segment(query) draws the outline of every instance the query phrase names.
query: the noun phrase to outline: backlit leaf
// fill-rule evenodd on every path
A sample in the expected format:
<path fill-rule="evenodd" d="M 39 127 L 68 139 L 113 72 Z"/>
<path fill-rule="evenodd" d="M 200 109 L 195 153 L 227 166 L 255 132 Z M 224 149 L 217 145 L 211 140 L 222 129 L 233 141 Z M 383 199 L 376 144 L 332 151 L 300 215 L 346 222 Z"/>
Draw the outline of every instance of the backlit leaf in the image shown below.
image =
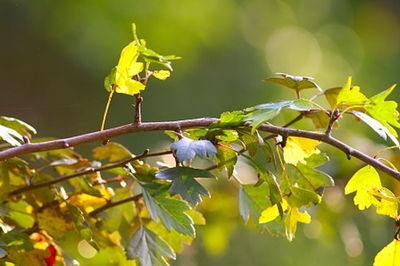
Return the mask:
<path fill-rule="evenodd" d="M 384 187 L 380 187 L 382 188 L 376 188 L 369 192 L 377 198 L 378 202 L 374 203 L 374 204 L 376 208 L 376 212 L 381 215 L 386 215 L 391 217 L 395 219 L 397 217 L 398 213 L 398 207 L 400 200 L 400 199 L 395 196 L 393 192 L 388 189 Z"/>
<path fill-rule="evenodd" d="M 274 204 L 274 205 L 267 208 L 263 210 L 260 217 L 259 218 L 259 223 L 267 223 L 272 221 L 276 219 L 279 215 L 279 210 L 277 204 Z M 285 211 L 287 210 L 288 206 L 286 201 L 284 200 L 283 199 L 282 206 L 282 210 Z"/>
<path fill-rule="evenodd" d="M 10 145 L 15 146 L 20 146 L 23 141 L 23 137 L 16 131 L 10 128 L 0 125 L 0 140 L 3 140 L 9 143 Z"/>
<path fill-rule="evenodd" d="M 306 164 L 305 159 L 309 157 L 313 154 L 317 154 L 321 152 L 316 148 L 321 142 L 316 140 L 299 137 L 293 137 L 291 136 L 287 138 L 286 144 L 284 148 L 284 162 L 295 165 L 300 162 L 301 163 Z"/>
<path fill-rule="evenodd" d="M 228 177 L 229 179 L 232 175 L 234 170 L 234 167 L 237 161 L 237 153 L 231 148 L 226 147 L 221 145 L 220 144 L 217 148 L 216 161 L 219 168 L 226 168 Z"/>
<path fill-rule="evenodd" d="M 394 239 L 394 240 L 383 248 L 375 257 L 373 265 L 376 266 L 399 266 L 400 264 L 400 241 Z"/>
<path fill-rule="evenodd" d="M 263 80 L 266 81 L 279 84 L 292 89 L 299 91 L 305 89 L 312 88 L 316 88 L 321 91 L 322 91 L 320 87 L 314 82 L 312 77 L 293 76 L 288 74 L 282 73 L 276 73 L 277 77 L 267 78 Z"/>
<path fill-rule="evenodd" d="M 348 182 L 345 188 L 345 193 L 346 195 L 351 193 L 356 192 L 356 196 L 354 198 L 354 202 L 358 207 L 361 210 L 368 208 L 373 204 L 375 205 L 378 204 L 378 200 L 369 192 L 380 188 L 382 188 L 379 176 L 376 170 L 372 166 L 368 165 L 361 169 L 356 172 Z"/>
<path fill-rule="evenodd" d="M 298 208 L 288 206 L 288 211 L 285 217 L 286 236 L 289 241 L 291 241 L 294 239 L 297 228 L 297 223 L 299 222 L 308 224 L 311 222 L 311 218 L 309 214 L 305 211 L 304 212 L 300 212 Z"/>
<path fill-rule="evenodd" d="M 209 197 L 211 197 L 209 193 L 201 184 L 196 181 L 195 177 L 211 178 L 215 177 L 209 172 L 204 170 L 186 167 L 175 167 L 161 170 L 156 173 L 156 177 L 162 179 L 173 180 L 172 184 L 169 190 L 171 196 L 178 194 L 182 196 L 182 198 L 196 206 L 201 200 L 200 194 Z"/>
<path fill-rule="evenodd" d="M 264 183 L 259 186 L 249 185 L 241 185 L 239 189 L 239 206 L 240 214 L 244 221 L 247 223 L 249 219 L 250 214 L 252 215 L 255 222 L 258 222 L 260 216 L 262 211 L 271 205 L 269 198 L 269 189 L 268 184 Z"/>
<path fill-rule="evenodd" d="M 104 145 L 97 147 L 93 149 L 93 158 L 98 160 L 102 160 L 107 159 L 111 162 L 113 162 L 128 158 L 133 156 L 129 150 L 120 144 L 118 143 L 113 142 L 109 142 L 105 145 Z"/>
<path fill-rule="evenodd" d="M 156 78 L 160 80 L 164 80 L 168 78 L 169 76 L 170 78 L 170 71 L 166 70 L 156 70 L 158 71 L 154 71 L 152 75 Z"/>
<path fill-rule="evenodd" d="M 337 107 L 341 108 L 345 106 L 350 106 L 361 105 L 365 104 L 368 100 L 366 96 L 360 92 L 360 87 L 357 86 L 351 87 L 351 83 L 352 79 L 353 78 L 349 77 L 348 78 L 343 88 L 342 88 L 337 96 L 337 100 L 336 105 Z"/>
<path fill-rule="evenodd" d="M 20 135 L 25 136 L 29 138 L 31 138 L 31 134 L 35 134 L 37 133 L 35 129 L 30 125 L 25 122 L 15 118 L 3 116 L 0 116 L 0 125 L 2 125 L 4 126 L 12 129 L 19 133 Z"/>

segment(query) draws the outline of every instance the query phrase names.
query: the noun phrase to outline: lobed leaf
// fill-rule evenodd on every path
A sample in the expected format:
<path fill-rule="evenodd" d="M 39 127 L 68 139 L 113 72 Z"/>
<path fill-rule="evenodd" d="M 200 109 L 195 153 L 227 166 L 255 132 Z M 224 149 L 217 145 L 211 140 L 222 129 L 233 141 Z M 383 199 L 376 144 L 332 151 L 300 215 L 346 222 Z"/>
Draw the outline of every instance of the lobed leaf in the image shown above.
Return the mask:
<path fill-rule="evenodd" d="M 299 163 L 307 164 L 306 163 L 305 159 L 311 156 L 311 155 L 321 153 L 316 147 L 322 142 L 315 140 L 306 138 L 289 136 L 287 139 L 285 147 L 283 148 L 284 152 L 284 161 L 289 164 L 297 165 Z"/>
<path fill-rule="evenodd" d="M 193 159 L 196 155 L 202 158 L 207 157 L 205 156 L 213 157 L 216 155 L 217 151 L 214 145 L 208 140 L 193 140 L 183 136 L 180 140 L 172 144 L 171 143 L 171 148 L 176 154 L 177 158 L 180 162 Z"/>
<path fill-rule="evenodd" d="M 266 81 L 279 84 L 294 90 L 299 91 L 305 89 L 312 88 L 316 88 L 320 91 L 322 91 L 322 89 L 314 82 L 312 77 L 293 76 L 288 74 L 282 73 L 275 73 L 278 77 L 267 78 L 263 80 Z"/>

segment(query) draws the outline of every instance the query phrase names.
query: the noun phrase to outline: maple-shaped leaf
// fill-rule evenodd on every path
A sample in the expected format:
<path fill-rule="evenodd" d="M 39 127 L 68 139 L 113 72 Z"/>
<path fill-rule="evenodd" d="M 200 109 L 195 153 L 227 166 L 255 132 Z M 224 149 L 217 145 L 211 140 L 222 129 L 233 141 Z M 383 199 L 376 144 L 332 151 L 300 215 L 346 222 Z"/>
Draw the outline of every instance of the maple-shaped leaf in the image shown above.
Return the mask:
<path fill-rule="evenodd" d="M 223 168 L 225 167 L 227 171 L 227 177 L 229 178 L 233 175 L 234 167 L 237 161 L 237 153 L 231 148 L 226 147 L 221 145 L 219 145 L 217 149 L 216 160 L 218 167 L 219 168 Z"/>
<path fill-rule="evenodd" d="M 0 116 L 0 125 L 1 125 L 14 130 L 20 134 L 21 135 L 29 138 L 30 139 L 32 134 L 36 134 L 37 133 L 35 128 L 25 122 L 15 118 L 4 116 Z"/>
<path fill-rule="evenodd" d="M 168 197 L 168 186 L 164 185 L 154 184 L 142 184 L 143 192 L 143 197 L 148 211 L 152 219 L 157 222 L 159 218 L 166 228 L 170 230 L 173 228 L 179 232 L 194 237 L 195 235 L 195 230 L 193 224 L 193 220 L 185 212 L 191 209 L 186 202 Z"/>
<path fill-rule="evenodd" d="M 338 94 L 336 100 L 336 107 L 343 108 L 350 106 L 365 105 L 363 104 L 367 103 L 368 99 L 365 95 L 360 92 L 360 87 L 357 86 L 351 87 L 352 77 L 348 77 L 348 78 L 345 84 Z"/>
<path fill-rule="evenodd" d="M 373 266 L 399 266 L 400 264 L 400 241 L 399 241 L 395 239 L 387 245 L 380 251 L 378 253 L 375 257 L 374 261 Z"/>
<path fill-rule="evenodd" d="M 364 113 L 357 111 L 353 111 L 352 113 L 361 120 L 369 126 L 381 137 L 385 140 L 387 140 L 387 136 L 388 137 L 392 140 L 395 145 L 399 145 L 399 141 L 397 139 L 395 135 L 393 135 L 387 127 L 383 125 L 377 120 Z"/>
<path fill-rule="evenodd" d="M 178 194 L 182 196 L 182 198 L 196 206 L 201 200 L 200 194 L 209 197 L 211 197 L 209 193 L 201 184 L 196 181 L 195 177 L 211 178 L 215 177 L 209 172 L 204 170 L 186 167 L 175 167 L 161 170 L 156 173 L 156 177 L 162 179 L 173 180 L 172 184 L 169 190 L 171 196 Z"/>
<path fill-rule="evenodd" d="M 165 241 L 156 234 L 143 226 L 140 227 L 129 242 L 125 248 L 128 259 L 139 259 L 139 265 L 142 266 L 165 265 L 169 265 L 166 260 L 167 258 L 174 259 L 176 258 L 175 252 L 172 249 Z"/>
<path fill-rule="evenodd" d="M 259 223 L 266 223 L 270 222 L 274 220 L 278 217 L 280 213 L 279 212 L 278 206 L 279 205 L 275 204 L 274 205 L 267 208 L 262 211 L 260 216 L 259 219 Z M 283 200 L 282 203 L 282 210 L 285 211 L 287 210 L 288 206 L 286 200 Z"/>
<path fill-rule="evenodd" d="M 393 85 L 388 89 L 374 96 L 369 99 L 369 103 L 365 107 L 367 113 L 377 120 L 388 129 L 390 133 L 397 137 L 399 136 L 396 131 L 392 126 L 397 127 L 395 128 L 400 128 L 399 117 L 399 113 L 397 109 L 398 104 L 394 101 L 386 101 L 387 96 L 392 92 L 396 85 Z"/>
<path fill-rule="evenodd" d="M 10 145 L 15 146 L 20 146 L 23 141 L 23 137 L 18 132 L 13 129 L 0 125 L 0 140 L 3 140 L 9 143 Z"/>
<path fill-rule="evenodd" d="M 244 221 L 247 223 L 249 219 L 250 213 L 256 223 L 258 221 L 262 211 L 271 205 L 269 198 L 269 189 L 268 184 L 264 183 L 258 186 L 250 185 L 241 185 L 239 189 L 239 208 L 240 214 Z"/>
<path fill-rule="evenodd" d="M 214 145 L 208 140 L 193 140 L 183 136 L 180 140 L 171 144 L 171 148 L 175 153 L 177 158 L 180 162 L 193 159 L 196 155 L 202 158 L 207 156 L 212 158 L 216 155 L 217 151 Z"/>
<path fill-rule="evenodd" d="M 299 208 L 303 206 L 308 206 L 311 204 L 316 204 L 320 203 L 321 199 L 321 196 L 319 195 L 314 191 L 313 191 L 295 186 L 291 186 L 289 190 L 290 190 L 290 194 L 289 196 L 285 198 L 287 202 L 290 206 L 297 207 Z"/>
<path fill-rule="evenodd" d="M 244 119 L 244 112 L 242 111 L 234 111 L 230 112 L 224 112 L 220 115 L 220 119 L 212 124 L 210 127 L 211 128 L 218 127 L 222 128 L 227 127 L 234 127 L 239 126 L 243 123 Z"/>
<path fill-rule="evenodd" d="M 297 224 L 298 222 L 305 223 L 307 224 L 311 222 L 311 218 L 309 214 L 305 211 L 304 212 L 300 212 L 298 208 L 288 206 L 288 211 L 286 215 L 284 220 L 286 232 L 286 236 L 289 241 L 291 241 L 294 239 L 297 228 Z"/>
<path fill-rule="evenodd" d="M 375 205 L 379 203 L 378 201 L 370 192 L 374 190 L 382 187 L 380 180 L 379 175 L 373 166 L 367 165 L 356 172 L 348 182 L 345 188 L 345 193 L 346 195 L 351 193 L 356 192 L 356 196 L 354 198 L 354 202 L 358 207 L 361 210 L 368 208 L 373 204 Z"/>
<path fill-rule="evenodd" d="M 286 144 L 284 148 L 284 162 L 291 164 L 296 165 L 300 162 L 301 163 L 306 164 L 305 159 L 309 157 L 313 154 L 317 154 L 321 152 L 316 148 L 321 142 L 316 140 L 306 138 L 298 137 L 293 137 L 291 136 L 287 138 Z"/>
<path fill-rule="evenodd" d="M 316 88 L 320 91 L 322 91 L 322 89 L 314 82 L 314 78 L 310 77 L 302 76 L 294 76 L 284 73 L 276 73 L 274 74 L 279 77 L 273 77 L 264 79 L 264 81 L 266 81 L 279 84 L 294 90 L 299 91 L 310 88 Z"/>

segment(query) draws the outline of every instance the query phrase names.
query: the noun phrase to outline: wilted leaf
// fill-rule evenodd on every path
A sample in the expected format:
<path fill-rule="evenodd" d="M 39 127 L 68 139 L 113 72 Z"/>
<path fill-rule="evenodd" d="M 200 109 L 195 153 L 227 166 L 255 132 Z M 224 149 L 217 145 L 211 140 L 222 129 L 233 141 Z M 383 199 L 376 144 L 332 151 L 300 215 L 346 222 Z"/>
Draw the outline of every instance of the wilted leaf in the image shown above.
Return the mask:
<path fill-rule="evenodd" d="M 384 247 L 376 256 L 374 260 L 373 266 L 399 266 L 400 264 L 400 241 L 396 240 L 393 240 L 393 241 Z"/>
<path fill-rule="evenodd" d="M 287 138 L 286 144 L 284 148 L 284 162 L 291 164 L 296 165 L 300 162 L 301 163 L 306 164 L 305 159 L 309 157 L 313 154 L 317 154 L 321 152 L 316 148 L 321 142 L 316 140 L 299 137 L 293 137 L 291 136 Z"/>
<path fill-rule="evenodd" d="M 209 172 L 204 170 L 191 168 L 187 167 L 175 167 L 161 170 L 156 173 L 156 177 L 162 179 L 173 180 L 172 184 L 169 190 L 171 196 L 178 194 L 182 196 L 182 198 L 196 206 L 201 200 L 200 194 L 209 197 L 210 197 L 209 192 L 199 183 L 195 179 L 195 177 L 211 178 L 215 177 Z"/>
<path fill-rule="evenodd" d="M 126 249 L 128 259 L 139 259 L 139 266 L 168 265 L 165 258 L 175 259 L 175 253 L 171 248 L 166 242 L 151 231 L 142 226 L 141 226 L 129 242 L 125 249 Z"/>
<path fill-rule="evenodd" d="M 220 120 L 214 123 L 210 126 L 211 128 L 216 127 L 234 127 L 238 126 L 242 124 L 244 120 L 244 115 L 243 111 L 234 111 L 230 112 L 223 112 L 220 117 Z"/>
<path fill-rule="evenodd" d="M 177 157 L 180 162 L 187 160 L 193 159 L 196 155 L 202 158 L 207 157 L 205 156 L 213 157 L 216 155 L 217 151 L 214 145 L 210 141 L 206 140 L 194 140 L 184 137 L 183 136 L 180 140 L 171 144 L 171 148 L 175 153 Z"/>
<path fill-rule="evenodd" d="M 368 165 L 361 169 L 356 172 L 352 177 L 347 184 L 345 188 L 345 193 L 346 195 L 351 193 L 356 192 L 356 196 L 354 198 L 354 202 L 358 207 L 361 210 L 368 208 L 373 204 L 375 205 L 378 204 L 378 200 L 369 192 L 382 187 L 379 176 L 376 170 L 372 166 Z"/>

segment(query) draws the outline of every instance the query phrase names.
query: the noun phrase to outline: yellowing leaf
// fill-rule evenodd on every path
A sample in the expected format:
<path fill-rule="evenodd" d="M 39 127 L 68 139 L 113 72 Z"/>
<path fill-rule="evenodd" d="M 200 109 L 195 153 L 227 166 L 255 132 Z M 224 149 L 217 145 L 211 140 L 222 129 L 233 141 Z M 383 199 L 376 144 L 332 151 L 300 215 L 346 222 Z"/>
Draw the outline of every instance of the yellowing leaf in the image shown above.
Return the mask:
<path fill-rule="evenodd" d="M 375 204 L 376 210 L 377 213 L 381 215 L 385 215 L 389 216 L 393 218 L 396 218 L 398 214 L 398 206 L 399 200 L 393 193 L 393 192 L 388 189 L 384 187 L 380 188 L 380 189 L 376 188 L 371 191 L 370 190 L 370 194 L 374 195 L 378 198 L 378 202 Z"/>
<path fill-rule="evenodd" d="M 107 203 L 106 199 L 98 197 L 93 196 L 88 194 L 83 193 L 81 194 L 71 196 L 69 200 L 68 199 L 69 204 L 73 205 L 87 212 L 89 212 L 106 204 Z"/>
<path fill-rule="evenodd" d="M 320 141 L 305 138 L 297 137 L 288 137 L 286 144 L 284 148 L 284 158 L 285 162 L 291 164 L 295 165 L 299 162 L 306 164 L 305 159 L 313 154 L 317 154 L 321 152 L 315 147 L 320 144 Z"/>
<path fill-rule="evenodd" d="M 339 93 L 336 100 L 336 106 L 339 107 L 348 106 L 361 105 L 367 102 L 367 100 L 368 100 L 366 96 L 360 92 L 360 88 L 357 86 L 353 86 L 355 87 L 351 88 L 351 84 L 352 78 L 348 76 L 346 83 Z"/>
<path fill-rule="evenodd" d="M 37 218 L 40 228 L 44 230 L 54 238 L 56 239 L 60 239 L 68 232 L 75 229 L 74 224 L 70 216 L 61 209 L 58 202 L 54 202 L 38 212 L 37 214 Z"/>
<path fill-rule="evenodd" d="M 393 240 L 393 241 L 383 248 L 376 256 L 374 260 L 374 266 L 399 266 L 400 264 L 400 241 L 396 240 Z"/>
<path fill-rule="evenodd" d="M 290 207 L 289 208 L 288 212 L 285 218 L 285 223 L 286 235 L 288 240 L 291 241 L 293 240 L 297 229 L 297 223 L 299 222 L 308 224 L 311 222 L 311 218 L 309 214 L 305 211 L 304 212 L 300 212 L 298 208 L 294 208 Z"/>
<path fill-rule="evenodd" d="M 279 215 L 279 210 L 277 204 L 267 208 L 264 211 L 263 210 L 259 219 L 259 223 L 267 223 L 276 219 Z M 282 208 L 284 212 L 286 210 L 288 206 L 285 200 L 283 200 L 282 204 Z"/>
<path fill-rule="evenodd" d="M 133 76 L 139 73 L 143 70 L 143 63 L 137 62 L 136 61 L 139 55 L 137 46 L 134 41 L 129 44 L 122 50 L 120 58 L 116 69 L 115 80 L 116 86 L 117 84 L 116 92 L 131 95 L 135 94 L 140 92 L 140 91 L 145 89 L 145 85 L 140 82 L 136 80 L 132 79 Z"/>
<path fill-rule="evenodd" d="M 397 110 L 397 103 L 394 101 L 385 101 L 386 97 L 392 92 L 396 85 L 393 85 L 388 89 L 370 98 L 370 103 L 364 107 L 370 115 L 384 125 L 388 129 L 390 133 L 397 137 L 398 135 L 394 128 L 392 126 L 400 128 L 399 117 L 399 113 Z"/>
<path fill-rule="evenodd" d="M 168 78 L 169 76 L 170 78 L 170 71 L 166 70 L 157 70 L 153 72 L 153 76 L 156 78 L 160 80 L 164 80 Z"/>
<path fill-rule="evenodd" d="M 354 198 L 354 203 L 359 206 L 357 207 L 361 210 L 368 208 L 373 204 L 376 206 L 379 202 L 370 192 L 378 188 L 382 188 L 379 176 L 376 170 L 372 166 L 368 165 L 361 169 L 356 172 L 352 177 L 347 184 L 345 188 L 345 193 L 346 195 L 351 193 L 356 192 L 356 196 Z"/>

